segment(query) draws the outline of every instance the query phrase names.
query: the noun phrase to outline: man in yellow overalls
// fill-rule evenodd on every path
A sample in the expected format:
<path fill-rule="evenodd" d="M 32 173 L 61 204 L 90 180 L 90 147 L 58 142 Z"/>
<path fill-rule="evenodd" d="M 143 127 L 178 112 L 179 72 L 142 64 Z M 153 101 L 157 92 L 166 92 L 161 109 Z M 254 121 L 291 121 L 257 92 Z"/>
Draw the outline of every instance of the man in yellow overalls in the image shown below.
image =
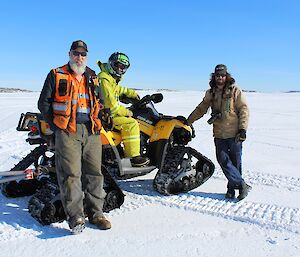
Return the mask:
<path fill-rule="evenodd" d="M 111 113 L 113 118 L 114 128 L 120 130 L 124 147 L 125 158 L 129 156 L 132 166 L 139 167 L 148 165 L 150 162 L 149 158 L 140 156 L 140 131 L 138 122 L 132 117 L 133 113 L 129 109 L 119 104 L 119 97 L 123 94 L 130 98 L 135 98 L 139 99 L 139 97 L 135 90 L 124 87 L 118 84 L 130 65 L 128 56 L 123 53 L 115 52 L 109 58 L 108 63 L 102 63 L 97 61 L 101 71 L 98 75 L 104 94 L 104 102 L 105 108 L 110 108 Z"/>

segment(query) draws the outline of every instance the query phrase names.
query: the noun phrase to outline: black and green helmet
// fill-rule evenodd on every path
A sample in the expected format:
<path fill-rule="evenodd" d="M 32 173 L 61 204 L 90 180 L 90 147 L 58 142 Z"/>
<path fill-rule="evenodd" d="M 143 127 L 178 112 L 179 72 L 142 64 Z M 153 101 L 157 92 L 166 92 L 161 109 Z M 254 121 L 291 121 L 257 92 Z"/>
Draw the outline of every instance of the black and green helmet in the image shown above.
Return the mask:
<path fill-rule="evenodd" d="M 126 54 L 119 52 L 115 52 L 109 57 L 108 64 L 108 70 L 111 75 L 115 75 L 119 77 L 121 77 L 126 72 L 130 65 L 130 62 L 128 57 Z"/>

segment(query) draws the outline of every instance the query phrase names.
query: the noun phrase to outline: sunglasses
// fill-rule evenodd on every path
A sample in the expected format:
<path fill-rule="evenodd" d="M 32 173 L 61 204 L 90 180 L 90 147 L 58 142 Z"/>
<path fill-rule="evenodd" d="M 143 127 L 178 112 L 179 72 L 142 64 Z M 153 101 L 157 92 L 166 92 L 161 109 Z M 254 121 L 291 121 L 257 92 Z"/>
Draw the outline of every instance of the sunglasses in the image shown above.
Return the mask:
<path fill-rule="evenodd" d="M 75 56 L 80 56 L 81 54 L 82 57 L 86 57 L 87 56 L 87 52 L 84 52 L 72 51 L 72 54 Z"/>

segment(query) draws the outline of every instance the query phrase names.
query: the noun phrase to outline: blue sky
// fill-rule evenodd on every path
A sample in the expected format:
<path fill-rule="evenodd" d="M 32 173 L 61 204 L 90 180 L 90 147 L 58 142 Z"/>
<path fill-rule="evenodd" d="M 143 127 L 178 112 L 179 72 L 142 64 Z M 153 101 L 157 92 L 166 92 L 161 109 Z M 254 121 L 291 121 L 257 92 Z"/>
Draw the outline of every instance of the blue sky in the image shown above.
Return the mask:
<path fill-rule="evenodd" d="M 218 1 L 161 0 L 143 1 L 128 0 L 118 1 L 29 1 L 4 1 L 1 5 L 0 15 L 1 37 L 0 87 L 18 87 L 37 91 L 41 89 L 45 78 L 50 69 L 63 65 L 68 61 L 68 51 L 73 40 L 82 39 L 89 45 L 89 66 L 98 73 L 99 70 L 95 63 L 97 58 L 105 62 L 113 51 L 125 52 L 130 58 L 131 66 L 124 78 L 122 85 L 137 88 L 165 88 L 183 90 L 204 90 L 208 88 L 209 77 L 216 64 L 224 63 L 240 87 L 247 90 L 256 90 L 266 92 L 272 92 L 292 90 L 300 90 L 299 76 L 300 72 L 300 20 L 299 15 L 300 5 L 299 1 L 275 1 L 264 0 L 245 1 L 239 0 Z"/>

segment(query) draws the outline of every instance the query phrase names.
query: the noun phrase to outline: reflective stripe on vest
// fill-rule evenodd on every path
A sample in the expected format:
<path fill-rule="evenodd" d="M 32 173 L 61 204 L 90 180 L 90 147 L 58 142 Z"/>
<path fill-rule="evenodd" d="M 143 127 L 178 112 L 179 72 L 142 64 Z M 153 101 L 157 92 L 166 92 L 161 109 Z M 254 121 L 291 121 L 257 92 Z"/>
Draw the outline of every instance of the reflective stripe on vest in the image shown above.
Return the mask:
<path fill-rule="evenodd" d="M 77 113 L 80 113 L 89 114 L 91 110 L 90 108 L 78 107 L 77 108 Z"/>
<path fill-rule="evenodd" d="M 56 111 L 65 111 L 63 112 L 67 111 L 67 107 L 68 109 L 67 105 L 63 104 L 62 105 L 54 102 L 52 105 L 53 110 Z"/>

